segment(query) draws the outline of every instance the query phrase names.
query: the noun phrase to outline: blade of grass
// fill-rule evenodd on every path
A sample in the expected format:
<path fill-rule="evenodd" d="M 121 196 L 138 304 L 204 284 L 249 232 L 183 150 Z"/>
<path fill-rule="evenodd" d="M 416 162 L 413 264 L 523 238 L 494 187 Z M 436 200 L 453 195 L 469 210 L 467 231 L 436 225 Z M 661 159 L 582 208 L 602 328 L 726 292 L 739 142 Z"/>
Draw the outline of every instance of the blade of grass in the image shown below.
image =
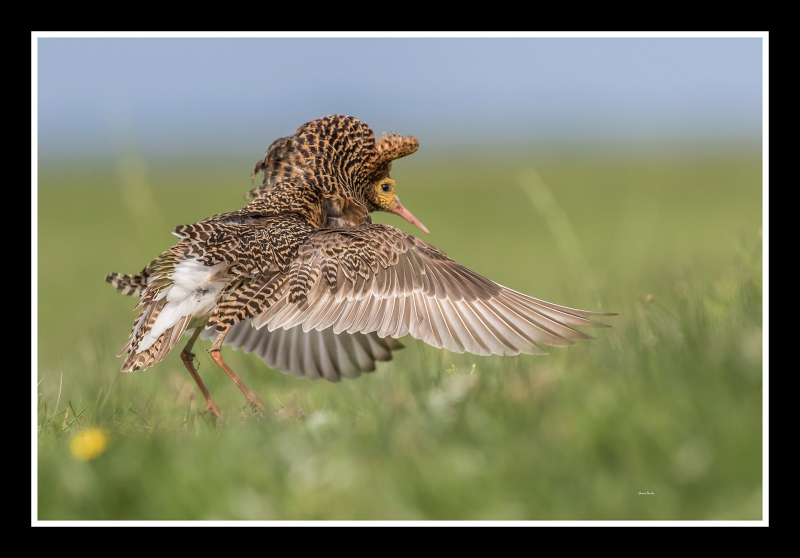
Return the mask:
<path fill-rule="evenodd" d="M 57 411 L 58 406 L 60 402 L 60 398 L 62 390 L 63 380 L 63 359 L 62 357 L 61 364 L 61 370 L 59 388 L 56 405 L 54 409 L 54 413 L 58 412 Z M 56 414 L 54 414 L 51 420 L 55 418 Z"/>
<path fill-rule="evenodd" d="M 70 423 L 70 425 L 75 422 L 78 418 L 78 414 L 75 412 L 74 408 L 71 403 L 71 400 L 68 400 L 68 404 L 73 413 L 73 414 L 75 418 Z"/>
<path fill-rule="evenodd" d="M 130 404 L 129 406 L 129 410 L 143 421 L 146 426 L 149 426 L 146 420 L 134 410 L 132 409 L 130 409 Z"/>
<path fill-rule="evenodd" d="M 40 433 L 44 427 L 45 422 L 47 415 L 47 406 L 45 402 L 44 407 L 44 409 L 43 416 L 41 424 L 39 428 Z"/>
<path fill-rule="evenodd" d="M 72 425 L 75 421 L 77 421 L 84 411 L 88 408 L 89 404 L 87 404 L 79 413 L 75 414 L 74 409 L 73 412 L 75 415 L 74 419 L 67 425 L 68 427 Z"/>
<path fill-rule="evenodd" d="M 115 385 L 119 376 L 121 373 L 121 371 L 118 371 L 108 391 L 101 404 L 98 408 L 99 409 L 103 408 Z"/>
<path fill-rule="evenodd" d="M 126 409 L 125 413 L 123 415 L 120 419 L 119 422 L 121 423 L 123 422 L 125 417 L 130 409 L 131 405 L 132 405 L 132 401 L 131 401 Z"/>
<path fill-rule="evenodd" d="M 550 189 L 535 170 L 529 168 L 522 172 L 518 180 L 520 186 L 527 195 L 535 208 L 544 219 L 556 243 L 561 254 L 578 284 L 585 284 L 589 266 L 585 257 L 578 237 L 567 215 L 558 202 Z"/>

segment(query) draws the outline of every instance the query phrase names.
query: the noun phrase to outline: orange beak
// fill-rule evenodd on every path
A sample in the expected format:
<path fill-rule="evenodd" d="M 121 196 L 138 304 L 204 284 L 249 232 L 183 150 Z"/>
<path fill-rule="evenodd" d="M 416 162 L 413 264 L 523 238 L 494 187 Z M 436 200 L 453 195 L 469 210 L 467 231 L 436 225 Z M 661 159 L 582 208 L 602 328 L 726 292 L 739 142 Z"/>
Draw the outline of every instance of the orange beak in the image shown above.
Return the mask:
<path fill-rule="evenodd" d="M 396 214 L 417 227 L 425 233 L 430 234 L 427 228 L 415 217 L 400 203 L 399 198 L 396 198 L 396 206 L 392 213 Z"/>

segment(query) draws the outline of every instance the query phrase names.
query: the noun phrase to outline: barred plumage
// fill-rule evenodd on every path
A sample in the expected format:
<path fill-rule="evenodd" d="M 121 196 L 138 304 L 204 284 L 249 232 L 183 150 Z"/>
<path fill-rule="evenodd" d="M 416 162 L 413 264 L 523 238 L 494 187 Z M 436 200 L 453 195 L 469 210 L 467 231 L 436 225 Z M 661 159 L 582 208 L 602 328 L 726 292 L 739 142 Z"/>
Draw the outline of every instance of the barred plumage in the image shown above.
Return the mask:
<path fill-rule="evenodd" d="M 393 160 L 412 154 L 420 147 L 416 138 L 383 134 L 382 138 L 376 141 L 373 131 L 364 123 L 352 117 L 339 115 L 331 115 L 307 123 L 297 129 L 293 136 L 281 138 L 271 144 L 262 160 L 257 162 L 252 172 L 251 179 L 259 172 L 264 172 L 261 186 L 248 192 L 248 198 L 257 198 L 271 191 L 274 185 L 287 180 L 302 180 L 325 197 L 323 227 L 337 228 L 371 223 L 369 211 L 390 211 L 408 217 L 379 200 L 376 186 L 388 179 L 395 188 L 389 176 Z M 425 230 L 415 218 L 412 223 Z"/>
<path fill-rule="evenodd" d="M 147 284 L 147 276 L 146 269 L 136 275 L 111 273 L 106 276 L 106 282 L 110 283 L 125 296 L 135 295 L 139 296 L 144 288 Z"/>
<path fill-rule="evenodd" d="M 306 289 L 303 298 L 297 298 L 296 292 L 276 291 L 266 305 L 266 310 L 252 319 L 253 326 L 270 330 L 302 327 L 304 331 L 333 329 L 334 333 L 376 333 L 380 337 L 400 338 L 408 334 L 436 347 L 482 355 L 547 354 L 545 346 L 563 346 L 575 344 L 573 340 L 592 338 L 574 327 L 610 327 L 597 321 L 598 317 L 615 315 L 568 308 L 532 298 L 499 285 L 462 266 L 431 245 L 396 228 L 384 225 L 366 225 L 350 229 L 313 231 L 287 275 L 304 274 Z M 337 280 L 335 284 L 318 279 L 323 265 L 335 269 Z"/>
<path fill-rule="evenodd" d="M 414 218 L 397 202 L 388 205 L 377 198 L 389 190 L 394 199 L 394 183 L 388 176 L 392 158 L 414 152 L 417 140 L 388 136 L 377 143 L 369 126 L 351 117 L 335 115 L 304 124 L 292 138 L 282 138 L 273 143 L 256 169 L 265 171 L 262 186 L 250 194 L 252 200 L 245 208 L 174 229 L 180 241 L 153 261 L 138 275 L 111 274 L 105 279 L 126 295 L 140 295 L 139 311 L 128 342 L 119 355 L 126 355 L 123 371 L 143 370 L 162 360 L 185 331 L 196 330 L 180 356 L 208 401 L 206 409 L 220 417 L 220 412 L 192 364 L 191 347 L 202 329 L 216 338 L 210 354 L 233 379 L 253 405 L 263 409 L 263 404 L 233 373 L 218 353 L 225 338 L 259 352 L 258 347 L 276 347 L 264 341 L 266 330 L 255 336 L 241 334 L 239 325 L 266 311 L 277 295 L 287 293 L 297 303 L 320 274 L 320 268 L 292 267 L 309 234 L 323 227 L 356 226 L 371 222 L 369 212 L 378 208 L 393 211 L 414 222 Z M 401 344 L 371 335 L 334 336 L 329 333 L 308 336 L 291 333 L 270 335 L 270 339 L 290 339 L 295 351 L 313 350 L 338 357 L 321 357 L 308 361 L 297 356 L 267 359 L 286 372 L 337 381 L 342 376 L 356 377 L 360 372 L 374 370 L 376 360 L 387 360 Z M 315 362 L 317 370 L 298 370 L 298 363 Z M 336 281 L 328 274 L 326 281 Z"/>
<path fill-rule="evenodd" d="M 136 275 L 111 274 L 105 279 L 125 294 L 140 294 L 139 312 L 124 353 L 123 371 L 144 369 L 162 360 L 186 331 L 195 330 L 180 356 L 207 400 L 206 411 L 222 415 L 193 366 L 191 349 L 199 335 L 215 339 L 209 354 L 240 388 L 254 408 L 265 408 L 223 360 L 220 351 L 223 343 L 257 354 L 269 365 L 298 376 L 336 381 L 375 369 L 375 361 L 390 360 L 392 351 L 402 347 L 395 339 L 408 335 L 440 348 L 483 355 L 547 354 L 545 346 L 565 346 L 590 337 L 575 327 L 609 327 L 597 319 L 615 314 L 573 309 L 542 301 L 503 287 L 458 264 L 434 246 L 391 226 L 371 224 L 370 211 L 391 211 L 428 232 L 399 202 L 394 181 L 389 176 L 392 161 L 418 150 L 417 139 L 385 134 L 377 142 L 370 127 L 354 118 L 334 115 L 303 124 L 293 136 L 275 140 L 252 172 L 264 172 L 262 184 L 248 194 L 252 200 L 244 208 L 174 229 L 181 240 Z"/>

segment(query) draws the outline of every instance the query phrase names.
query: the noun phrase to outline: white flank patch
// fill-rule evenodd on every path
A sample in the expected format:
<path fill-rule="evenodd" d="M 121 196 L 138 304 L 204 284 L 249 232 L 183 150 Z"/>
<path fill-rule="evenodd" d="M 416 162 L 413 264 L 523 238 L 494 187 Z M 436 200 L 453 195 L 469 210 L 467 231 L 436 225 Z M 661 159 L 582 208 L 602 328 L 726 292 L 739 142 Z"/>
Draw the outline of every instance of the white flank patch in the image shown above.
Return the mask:
<path fill-rule="evenodd" d="M 200 260 L 192 259 L 180 262 L 169 277 L 173 281 L 173 285 L 160 294 L 158 298 L 166 296 L 167 302 L 150 330 L 143 338 L 135 353 L 140 353 L 152 346 L 161 335 L 180 321 L 184 316 L 200 316 L 210 313 L 213 309 L 217 298 L 227 281 L 210 281 L 211 277 L 226 266 L 224 262 L 211 267 L 205 266 Z"/>

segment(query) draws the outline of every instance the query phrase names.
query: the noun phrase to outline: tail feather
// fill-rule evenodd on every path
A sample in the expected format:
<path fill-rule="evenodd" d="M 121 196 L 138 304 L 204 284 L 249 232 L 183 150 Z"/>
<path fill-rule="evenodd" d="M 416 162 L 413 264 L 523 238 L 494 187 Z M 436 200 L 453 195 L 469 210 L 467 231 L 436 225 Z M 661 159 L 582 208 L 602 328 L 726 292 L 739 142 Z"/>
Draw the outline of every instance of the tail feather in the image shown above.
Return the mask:
<path fill-rule="evenodd" d="M 124 296 L 131 296 L 133 295 L 140 296 L 143 290 L 147 285 L 148 274 L 144 270 L 137 275 L 115 273 L 111 273 L 106 276 L 105 281 L 112 284 L 116 290 L 121 292 Z"/>
<path fill-rule="evenodd" d="M 127 356 L 122 366 L 122 371 L 129 372 L 146 369 L 163 360 L 174 347 L 185 331 L 192 320 L 192 316 L 184 316 L 175 325 L 163 332 L 155 342 L 146 349 L 140 352 L 136 350 L 145 334 L 145 332 L 150 330 L 162 308 L 158 307 L 145 318 L 146 324 L 134 331 L 132 338 L 118 356 L 127 353 Z M 157 301 L 154 305 L 158 306 L 161 301 Z"/>

